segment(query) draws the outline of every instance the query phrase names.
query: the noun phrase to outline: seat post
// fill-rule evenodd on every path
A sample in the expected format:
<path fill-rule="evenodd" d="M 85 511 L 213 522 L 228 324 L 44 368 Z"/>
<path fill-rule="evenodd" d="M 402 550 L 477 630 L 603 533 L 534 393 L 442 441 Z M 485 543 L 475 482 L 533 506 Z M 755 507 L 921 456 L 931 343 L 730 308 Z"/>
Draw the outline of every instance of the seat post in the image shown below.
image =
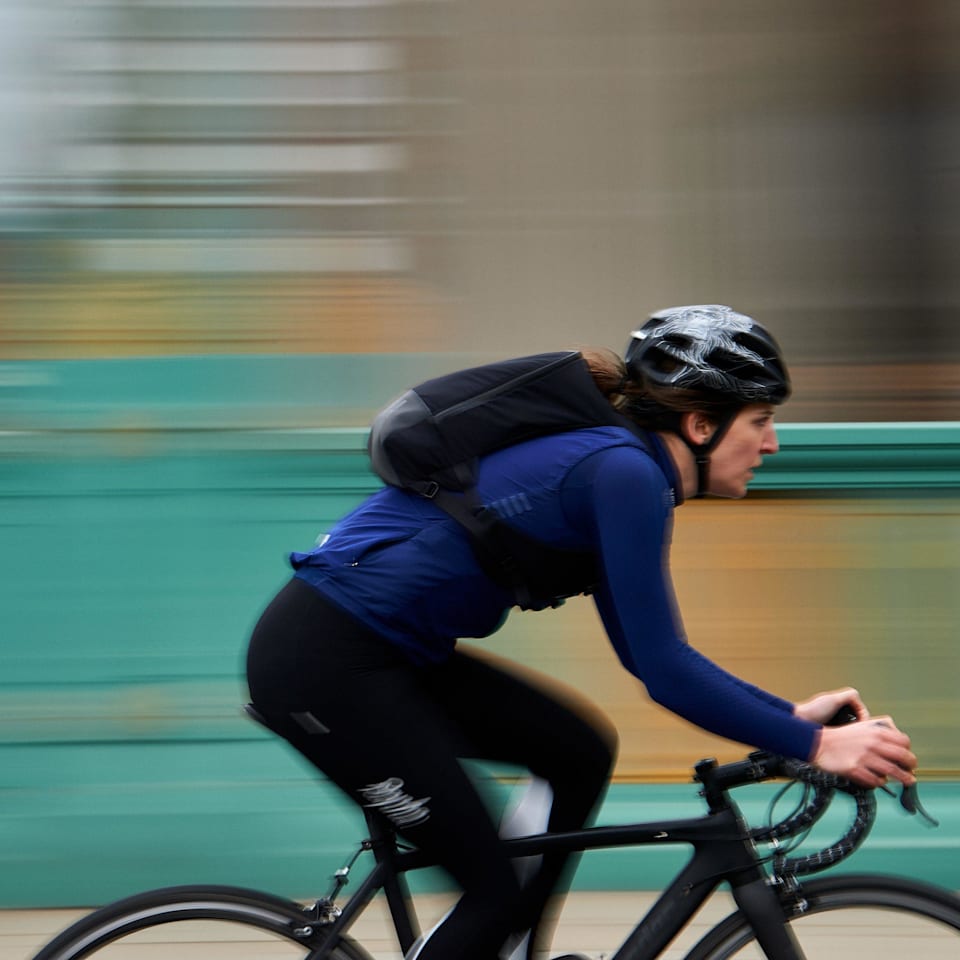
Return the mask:
<path fill-rule="evenodd" d="M 398 851 L 396 832 L 383 815 L 364 807 L 363 812 L 368 826 L 371 849 L 383 872 L 383 888 L 401 949 L 405 955 L 420 935 L 420 931 L 405 875 L 397 869 L 397 855 Z"/>

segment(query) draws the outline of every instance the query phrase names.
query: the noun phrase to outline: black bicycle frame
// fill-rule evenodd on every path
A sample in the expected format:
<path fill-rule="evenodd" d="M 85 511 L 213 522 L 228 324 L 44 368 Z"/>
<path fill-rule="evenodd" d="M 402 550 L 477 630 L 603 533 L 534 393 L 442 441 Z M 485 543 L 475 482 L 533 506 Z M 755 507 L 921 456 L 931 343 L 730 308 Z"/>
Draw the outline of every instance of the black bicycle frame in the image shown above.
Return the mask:
<path fill-rule="evenodd" d="M 551 852 L 573 853 L 615 847 L 685 843 L 692 846 L 694 854 L 613 956 L 611 960 L 654 960 L 681 931 L 714 890 L 727 881 L 736 903 L 748 920 L 768 960 L 803 960 L 803 953 L 785 920 L 780 900 L 761 864 L 736 806 L 726 798 L 709 816 L 620 826 L 591 827 L 567 833 L 543 834 L 502 841 L 510 857 L 525 857 Z M 404 874 L 435 864 L 419 850 L 399 851 L 393 834 L 373 816 L 367 817 L 371 830 L 370 845 L 377 863 L 352 896 L 307 960 L 324 960 L 327 951 L 380 889 L 384 891 L 402 951 L 406 954 L 419 934 Z"/>

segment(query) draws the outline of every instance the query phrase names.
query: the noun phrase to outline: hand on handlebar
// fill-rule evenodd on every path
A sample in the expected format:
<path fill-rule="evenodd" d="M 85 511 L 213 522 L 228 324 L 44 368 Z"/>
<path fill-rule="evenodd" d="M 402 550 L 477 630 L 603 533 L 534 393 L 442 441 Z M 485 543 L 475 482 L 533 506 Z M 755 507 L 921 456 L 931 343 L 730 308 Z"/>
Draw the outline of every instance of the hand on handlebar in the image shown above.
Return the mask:
<path fill-rule="evenodd" d="M 847 709 L 852 715 L 849 720 L 863 721 L 869 719 L 870 713 L 857 690 L 851 687 L 847 687 L 816 694 L 804 701 L 797 703 L 794 708 L 794 714 L 803 719 L 822 724 L 836 724 L 838 714 Z"/>
<path fill-rule="evenodd" d="M 865 787 L 880 787 L 891 777 L 908 787 L 917 781 L 913 773 L 917 765 L 917 757 L 910 751 L 910 738 L 897 729 L 890 717 L 880 717 L 851 723 L 837 727 L 823 726 L 811 762 L 825 771 L 839 774 Z"/>

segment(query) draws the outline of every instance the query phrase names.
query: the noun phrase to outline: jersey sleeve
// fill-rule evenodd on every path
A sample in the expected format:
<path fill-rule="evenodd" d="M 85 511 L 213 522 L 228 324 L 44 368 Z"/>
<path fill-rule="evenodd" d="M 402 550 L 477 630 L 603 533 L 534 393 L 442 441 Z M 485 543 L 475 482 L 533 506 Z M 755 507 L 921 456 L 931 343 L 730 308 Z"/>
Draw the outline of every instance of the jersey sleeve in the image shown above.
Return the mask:
<path fill-rule="evenodd" d="M 564 507 L 571 522 L 594 543 L 602 569 L 601 582 L 594 599 L 611 642 L 625 668 L 641 680 L 654 701 L 707 731 L 742 743 L 803 759 L 810 757 L 819 725 L 794 717 L 792 704 L 732 675 L 690 646 L 685 636 L 672 585 L 668 555 L 672 520 L 672 493 L 659 467 L 642 450 L 626 446 L 605 450 L 588 457 L 570 472 L 563 487 Z"/>

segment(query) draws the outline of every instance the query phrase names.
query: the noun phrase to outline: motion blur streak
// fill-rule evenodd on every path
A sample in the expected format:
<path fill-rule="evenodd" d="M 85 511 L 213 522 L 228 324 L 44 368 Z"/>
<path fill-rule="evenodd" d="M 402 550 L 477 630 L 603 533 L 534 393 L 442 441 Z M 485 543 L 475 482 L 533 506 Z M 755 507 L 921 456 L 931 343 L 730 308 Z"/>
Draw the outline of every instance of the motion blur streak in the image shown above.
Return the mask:
<path fill-rule="evenodd" d="M 956 46 L 960 9 L 945 0 L 795 4 L 788 0 L 625 4 L 615 0 L 465 4 L 449 0 L 316 0 L 301 4 L 63 2 L 10 0 L 0 13 L 0 238 L 2 261 L 0 356 L 12 359 L 214 353 L 464 351 L 502 355 L 542 349 L 544 342 L 618 346 L 638 314 L 675 302 L 728 302 L 771 323 L 792 358 L 798 389 L 786 417 L 797 420 L 958 419 L 955 256 L 958 189 Z"/>
<path fill-rule="evenodd" d="M 679 511 L 673 557 L 690 639 L 737 672 L 790 696 L 849 681 L 911 731 L 926 772 L 958 776 L 958 441 L 922 428 L 960 420 L 958 45 L 959 5 L 948 0 L 725 0 L 483 0 L 201 0 L 6 0 L 0 6 L 0 593 L 5 661 L 0 680 L 1 905 L 72 904 L 163 882 L 229 882 L 315 892 L 317 837 L 339 858 L 348 812 L 279 746 L 241 719 L 240 649 L 261 606 L 285 577 L 284 551 L 303 548 L 374 485 L 363 452 L 363 428 L 375 408 L 418 379 L 486 358 L 588 345 L 622 348 L 628 331 L 650 311 L 674 303 L 725 302 L 768 323 L 790 357 L 796 396 L 781 413 L 788 425 L 903 422 L 904 441 L 889 455 L 852 429 L 852 465 L 834 470 L 834 448 L 813 451 L 796 472 L 797 486 L 763 490 L 739 504 L 691 503 Z M 577 684 L 602 703 L 624 732 L 617 787 L 638 779 L 684 778 L 697 756 L 731 751 L 658 711 L 615 664 L 586 599 L 536 618 L 518 615 L 488 645 Z"/>

